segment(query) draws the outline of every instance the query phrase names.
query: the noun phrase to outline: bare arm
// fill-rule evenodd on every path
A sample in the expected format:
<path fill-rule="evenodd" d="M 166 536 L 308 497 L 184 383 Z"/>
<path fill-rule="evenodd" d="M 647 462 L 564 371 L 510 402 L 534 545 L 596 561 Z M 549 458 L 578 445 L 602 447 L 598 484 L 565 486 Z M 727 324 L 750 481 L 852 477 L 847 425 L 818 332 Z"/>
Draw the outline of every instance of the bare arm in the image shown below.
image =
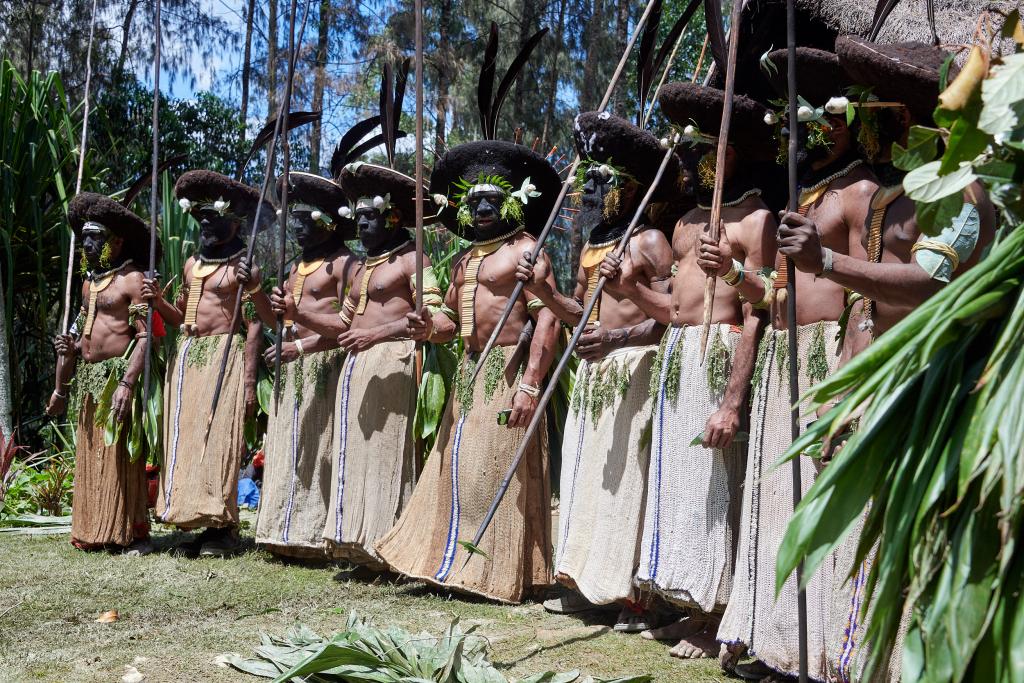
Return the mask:
<path fill-rule="evenodd" d="M 586 279 L 583 267 L 579 269 L 574 297 L 565 296 L 558 290 L 553 278 L 548 278 L 551 268 L 550 260 L 544 251 L 540 253 L 537 263 L 532 265 L 529 260 L 530 250 L 525 250 L 517 266 L 516 275 L 517 279 L 525 283 L 526 290 L 541 300 L 550 311 L 560 320 L 570 326 L 576 326 L 582 317 L 584 306 L 582 302 L 586 292 Z"/>
<path fill-rule="evenodd" d="M 261 357 L 260 350 L 262 342 L 262 323 L 255 319 L 247 324 L 244 352 L 245 365 L 244 378 L 244 390 L 246 415 L 251 416 L 255 410 L 257 397 L 256 392 L 259 362 Z M 232 338 L 226 343 L 233 343 Z"/>

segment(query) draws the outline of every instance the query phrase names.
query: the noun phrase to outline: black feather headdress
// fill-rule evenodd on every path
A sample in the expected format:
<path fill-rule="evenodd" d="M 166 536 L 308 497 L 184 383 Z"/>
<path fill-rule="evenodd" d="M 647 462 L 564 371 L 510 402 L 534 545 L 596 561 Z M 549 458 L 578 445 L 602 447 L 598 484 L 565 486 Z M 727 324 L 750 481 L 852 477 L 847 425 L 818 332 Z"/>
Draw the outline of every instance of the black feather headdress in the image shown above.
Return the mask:
<path fill-rule="evenodd" d="M 653 85 L 673 48 L 700 4 L 702 0 L 690 0 L 667 34 L 660 47 L 655 51 L 655 45 L 661 22 L 663 8 L 661 0 L 658 0 L 653 7 L 641 37 L 638 58 L 637 81 L 637 126 L 642 127 L 648 99 Z"/>
<path fill-rule="evenodd" d="M 549 30 L 544 26 L 527 40 L 503 76 L 495 93 L 494 84 L 497 68 L 496 62 L 498 49 L 498 28 L 496 23 L 492 22 L 490 28 L 488 42 L 485 49 L 483 63 L 478 83 L 477 95 L 483 139 L 488 140 L 495 139 L 498 119 L 502 105 L 513 85 L 533 51 Z"/>
<path fill-rule="evenodd" d="M 254 157 L 260 148 L 272 139 L 277 125 L 277 116 L 269 119 L 254 139 L 252 144 L 243 162 L 239 167 L 235 175 L 235 179 L 240 181 L 244 174 L 245 169 Z M 296 111 L 289 113 L 288 122 L 288 131 L 321 119 L 321 112 Z"/>

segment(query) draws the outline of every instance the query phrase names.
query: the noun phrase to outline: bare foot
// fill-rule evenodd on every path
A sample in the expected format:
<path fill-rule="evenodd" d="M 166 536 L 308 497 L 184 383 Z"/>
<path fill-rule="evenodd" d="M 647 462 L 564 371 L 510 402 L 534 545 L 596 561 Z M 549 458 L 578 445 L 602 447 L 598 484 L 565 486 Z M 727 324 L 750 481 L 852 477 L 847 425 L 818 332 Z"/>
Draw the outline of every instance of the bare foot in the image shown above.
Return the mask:
<path fill-rule="evenodd" d="M 746 645 L 741 643 L 731 644 L 722 643 L 719 654 L 719 661 L 721 669 L 728 674 L 735 674 L 735 668 L 737 664 L 746 652 Z"/>
<path fill-rule="evenodd" d="M 690 659 L 709 658 L 714 657 L 718 648 L 718 644 L 714 636 L 713 630 L 709 628 L 699 633 L 694 634 L 682 639 L 678 644 L 669 651 L 670 656 L 682 659 Z"/>
<path fill-rule="evenodd" d="M 703 630 L 708 626 L 707 620 L 702 616 L 695 616 L 691 614 L 682 618 L 671 624 L 658 628 L 643 631 L 640 635 L 647 640 L 671 641 L 677 641 L 682 638 L 698 633 Z"/>

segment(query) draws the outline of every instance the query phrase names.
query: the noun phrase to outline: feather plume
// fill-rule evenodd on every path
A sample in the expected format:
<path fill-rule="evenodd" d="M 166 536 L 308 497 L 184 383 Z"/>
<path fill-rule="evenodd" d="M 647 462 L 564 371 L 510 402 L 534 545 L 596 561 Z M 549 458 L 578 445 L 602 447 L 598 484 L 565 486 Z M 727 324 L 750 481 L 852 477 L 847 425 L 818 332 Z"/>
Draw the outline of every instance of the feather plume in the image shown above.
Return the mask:
<path fill-rule="evenodd" d="M 637 114 L 637 125 L 641 127 L 647 94 L 650 89 L 653 78 L 653 61 L 655 52 L 654 48 L 660 25 L 662 10 L 662 0 L 656 0 L 653 5 L 648 19 L 645 25 L 640 41 L 637 66 L 637 100 L 639 104 Z"/>
<path fill-rule="evenodd" d="M 687 5 L 668 33 L 665 40 L 659 49 L 654 59 L 652 73 L 657 74 L 661 72 L 666 60 L 685 29 L 688 25 L 701 1 L 702 0 L 689 0 Z M 650 84 L 648 84 L 648 93 L 645 93 L 644 100 L 645 102 L 650 90 Z"/>
<path fill-rule="evenodd" d="M 496 67 L 496 61 L 498 46 L 498 28 L 496 23 L 492 22 L 490 28 L 488 42 L 485 50 L 483 63 L 479 79 L 477 95 L 481 123 L 484 139 L 493 139 L 493 133 L 490 129 L 492 98 Z"/>
<path fill-rule="evenodd" d="M 246 168 L 261 147 L 273 138 L 274 130 L 277 124 L 277 117 L 270 118 L 254 139 L 246 158 L 239 168 L 236 174 L 236 180 L 240 180 Z M 289 113 L 288 126 L 289 131 L 317 120 L 321 119 L 321 112 L 294 111 Z"/>
<path fill-rule="evenodd" d="M 704 0 L 704 8 L 710 47 L 717 69 L 725 74 L 727 58 L 727 48 L 723 26 L 722 9 L 722 0 Z"/>
<path fill-rule="evenodd" d="M 504 101 L 513 84 L 522 71 L 532 52 L 543 37 L 547 34 L 549 29 L 544 27 L 531 36 L 517 55 L 504 75 L 499 85 L 497 93 L 489 110 L 489 121 L 490 137 L 492 140 L 496 133 L 499 114 Z"/>
<path fill-rule="evenodd" d="M 384 134 L 378 134 L 359 145 L 351 151 L 345 161 L 334 176 L 336 179 L 340 174 L 341 169 L 346 164 L 354 161 L 371 149 L 385 143 Z M 401 139 L 407 136 L 407 132 L 398 130 L 393 138 L 396 140 Z"/>
<path fill-rule="evenodd" d="M 380 91 L 380 123 L 385 145 L 385 150 L 389 166 L 394 164 L 394 151 L 391 144 L 392 136 L 394 97 L 392 88 L 393 76 L 391 63 L 385 62 L 382 71 L 382 79 Z"/>
<path fill-rule="evenodd" d="M 380 123 L 380 117 L 378 115 L 366 119 L 355 124 L 344 134 L 333 152 L 330 163 L 330 170 L 332 177 L 337 178 L 340 174 L 342 168 L 354 158 L 352 154 L 353 150 L 360 141 Z"/>
<path fill-rule="evenodd" d="M 153 175 L 152 169 L 148 169 L 144 173 L 131 184 L 125 191 L 123 196 L 120 201 L 123 206 L 128 207 L 143 189 L 151 184 Z M 161 163 L 156 170 L 157 175 L 169 168 L 184 162 L 188 157 L 187 153 L 176 156 Z"/>

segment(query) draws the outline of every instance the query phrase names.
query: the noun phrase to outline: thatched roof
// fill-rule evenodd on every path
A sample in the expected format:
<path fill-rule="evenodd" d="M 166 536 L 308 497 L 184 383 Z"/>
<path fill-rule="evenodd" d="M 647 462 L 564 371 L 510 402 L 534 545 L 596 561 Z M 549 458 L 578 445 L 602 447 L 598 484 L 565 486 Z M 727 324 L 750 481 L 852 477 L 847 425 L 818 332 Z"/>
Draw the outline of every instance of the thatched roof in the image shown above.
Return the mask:
<path fill-rule="evenodd" d="M 973 35 L 978 18 L 984 10 L 988 10 L 1007 14 L 1019 4 L 1014 0 L 934 0 L 936 29 L 941 44 L 948 46 L 967 45 L 973 44 Z M 839 35 L 855 35 L 866 36 L 871 26 L 876 4 L 875 0 L 849 0 L 842 2 L 831 0 L 797 0 L 799 9 L 813 15 Z M 909 41 L 932 42 L 928 24 L 925 0 L 900 0 L 886 21 L 877 38 L 877 42 L 886 43 Z M 1001 23 L 1000 18 L 994 21 L 997 28 Z"/>
<path fill-rule="evenodd" d="M 766 52 L 786 46 L 786 0 L 744 0 L 740 41 L 740 59 L 737 66 L 737 90 L 763 101 L 775 96 L 759 66 L 759 57 Z M 872 24 L 877 0 L 797 0 L 797 45 L 832 51 L 837 35 L 867 36 Z M 1007 14 L 1018 5 L 1019 0 L 934 0 L 937 33 L 941 43 L 949 48 L 973 44 L 973 34 L 979 15 L 986 10 Z M 900 0 L 887 19 L 877 39 L 881 44 L 915 40 L 931 44 L 925 0 Z M 958 62 L 962 64 L 967 55 L 967 50 L 958 53 Z M 1002 23 L 997 15 L 992 22 L 997 30 Z M 721 87 L 721 76 L 716 71 L 715 85 Z"/>

